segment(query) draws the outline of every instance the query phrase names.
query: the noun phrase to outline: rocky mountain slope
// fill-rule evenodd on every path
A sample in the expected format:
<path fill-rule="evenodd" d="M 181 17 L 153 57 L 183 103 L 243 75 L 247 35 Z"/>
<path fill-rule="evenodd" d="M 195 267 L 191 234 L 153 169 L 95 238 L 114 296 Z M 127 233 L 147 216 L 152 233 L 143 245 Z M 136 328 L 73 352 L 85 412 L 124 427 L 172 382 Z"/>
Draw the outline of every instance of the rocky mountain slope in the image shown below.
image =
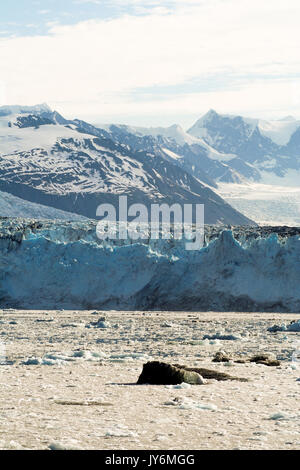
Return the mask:
<path fill-rule="evenodd" d="M 44 105 L 29 108 L 15 107 L 0 108 L 0 190 L 28 201 L 93 218 L 100 203 L 108 202 L 118 206 L 118 195 L 128 195 L 129 203 L 136 202 L 143 203 L 148 206 L 155 202 L 172 204 L 196 203 L 205 204 L 205 223 L 249 224 L 251 221 L 234 209 L 213 191 L 215 184 L 206 171 L 200 169 L 194 175 L 183 165 L 177 165 L 171 151 L 158 144 L 157 138 L 137 137 L 133 134 L 128 136 L 98 128 L 77 119 L 70 121 Z"/>

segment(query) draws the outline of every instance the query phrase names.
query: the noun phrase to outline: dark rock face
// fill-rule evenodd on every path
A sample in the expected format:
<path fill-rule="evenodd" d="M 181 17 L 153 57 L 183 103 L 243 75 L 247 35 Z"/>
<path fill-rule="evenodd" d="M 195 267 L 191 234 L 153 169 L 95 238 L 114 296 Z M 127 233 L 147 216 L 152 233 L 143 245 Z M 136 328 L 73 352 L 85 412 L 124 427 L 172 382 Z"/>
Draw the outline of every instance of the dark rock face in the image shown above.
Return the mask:
<path fill-rule="evenodd" d="M 43 125 L 55 124 L 53 121 L 46 117 L 38 116 L 31 114 L 27 116 L 18 116 L 16 121 L 17 122 L 13 124 L 21 129 L 22 128 L 26 128 L 33 127 L 37 129 L 38 128 Z"/>
<path fill-rule="evenodd" d="M 280 177 L 284 177 L 288 169 L 294 169 L 299 170 L 300 164 L 299 155 L 300 131 L 299 127 L 295 130 L 287 144 L 281 145 L 276 143 L 260 131 L 258 124 L 253 122 L 251 124 L 245 119 L 240 116 L 230 116 L 220 115 L 212 110 L 194 124 L 195 125 L 187 132 L 196 137 L 202 137 L 205 142 L 222 153 L 235 155 L 237 157 L 225 162 L 231 171 L 235 171 L 239 177 L 257 181 L 261 180 L 261 170 L 273 173 Z M 221 177 L 216 170 L 210 176 L 215 180 L 229 182 L 228 173 Z M 266 166 L 267 161 L 271 164 Z"/>
<path fill-rule="evenodd" d="M 188 162 L 187 167 L 175 164 L 175 160 L 168 157 L 160 146 L 165 142 L 148 137 L 143 139 L 122 131 L 116 126 L 109 133 L 83 121 L 77 120 L 66 120 L 57 112 L 52 112 L 46 105 L 36 108 L 0 108 L 0 116 L 10 116 L 13 112 L 20 113 L 17 117 L 6 123 L 11 127 L 20 128 L 20 137 L 22 141 L 22 129 L 32 128 L 36 130 L 31 149 L 16 147 L 12 139 L 11 148 L 0 161 L 0 190 L 21 198 L 27 201 L 45 205 L 95 219 L 97 207 L 102 203 L 109 203 L 118 208 L 119 194 L 127 195 L 131 203 L 141 203 L 149 208 L 152 203 L 181 204 L 205 204 L 205 223 L 217 224 L 256 225 L 252 221 L 229 205 L 212 189 L 216 184 L 202 167 L 196 167 L 194 160 L 199 161 L 198 155 Z M 50 136 L 51 149 L 40 148 L 39 128 L 51 124 L 57 131 L 57 137 L 54 144 Z M 224 174 L 226 170 L 220 163 L 220 174 Z M 204 155 L 209 163 L 213 166 L 217 164 Z M 72 134 L 66 133 L 66 127 L 72 130 Z M 75 137 L 62 137 L 71 135 Z M 53 128 L 49 135 L 53 134 Z"/>
<path fill-rule="evenodd" d="M 184 365 L 176 364 L 173 365 L 156 361 L 152 361 L 143 365 L 143 370 L 137 382 L 138 385 L 142 384 L 163 385 L 175 385 L 184 382 L 192 384 L 200 384 L 204 381 L 196 381 L 200 378 L 209 379 L 214 379 L 219 381 L 228 380 L 236 380 L 247 383 L 248 379 L 234 377 L 224 373 L 213 370 L 202 368 L 190 368 Z"/>

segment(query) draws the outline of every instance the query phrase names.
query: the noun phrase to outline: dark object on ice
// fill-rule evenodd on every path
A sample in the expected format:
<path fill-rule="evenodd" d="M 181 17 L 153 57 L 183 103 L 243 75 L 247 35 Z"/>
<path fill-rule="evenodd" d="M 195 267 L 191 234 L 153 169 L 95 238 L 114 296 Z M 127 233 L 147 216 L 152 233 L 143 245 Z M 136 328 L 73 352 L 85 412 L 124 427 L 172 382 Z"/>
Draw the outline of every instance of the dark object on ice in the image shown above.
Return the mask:
<path fill-rule="evenodd" d="M 194 384 L 199 384 L 203 383 L 202 379 L 199 374 L 192 370 L 188 371 L 182 368 L 165 363 L 156 361 L 152 361 L 147 363 L 143 365 L 143 370 L 138 380 L 137 384 L 154 384 L 158 385 L 167 384 L 172 385 L 179 384 L 183 382 Z"/>
<path fill-rule="evenodd" d="M 156 361 L 152 361 L 143 365 L 143 370 L 138 380 L 137 384 L 175 385 L 184 382 L 192 384 L 200 384 L 199 378 L 210 379 L 214 379 L 219 381 L 224 380 L 236 380 L 244 382 L 248 382 L 248 379 L 233 377 L 227 374 L 213 370 L 201 368 L 191 368 L 184 365 L 178 364 L 173 365 Z"/>
<path fill-rule="evenodd" d="M 213 362 L 228 362 L 232 359 L 225 353 L 220 351 L 216 353 L 212 361 Z"/>
<path fill-rule="evenodd" d="M 249 361 L 252 362 L 256 362 L 265 361 L 269 359 L 269 355 L 265 354 L 258 354 L 260 355 L 255 355 L 250 358 Z"/>
<path fill-rule="evenodd" d="M 256 355 L 250 358 L 249 361 L 250 362 L 254 362 L 258 364 L 262 364 L 268 366 L 280 366 L 280 361 L 277 360 L 270 357 L 270 356 L 266 354 L 262 354 L 260 355 Z"/>
<path fill-rule="evenodd" d="M 225 352 L 220 351 L 215 354 L 215 355 L 212 361 L 213 362 L 229 362 L 230 360 L 236 363 L 241 363 L 254 362 L 259 364 L 263 364 L 267 366 L 279 366 L 281 362 L 271 357 L 267 354 L 265 354 L 255 355 L 250 358 L 241 359 L 234 359 L 228 356 Z"/>
<path fill-rule="evenodd" d="M 241 339 L 237 336 L 233 335 L 222 335 L 218 333 L 217 334 L 211 335 L 206 334 L 206 335 L 203 336 L 203 340 L 207 339 L 210 340 L 217 340 L 215 339 L 229 341 L 231 340 L 234 341 L 236 340 L 240 340 Z"/>
<path fill-rule="evenodd" d="M 228 355 L 223 351 L 218 351 L 212 360 L 212 362 L 228 362 L 232 361 L 236 363 L 245 363 L 249 360 L 247 359 L 238 358 L 240 359 L 234 359 Z"/>
<path fill-rule="evenodd" d="M 281 326 L 277 325 L 276 324 L 270 327 L 267 331 L 270 332 L 274 333 L 279 332 L 300 332 L 300 320 L 292 320 L 288 325 L 282 324 Z"/>
<path fill-rule="evenodd" d="M 201 375 L 204 379 L 214 379 L 218 381 L 235 380 L 243 382 L 248 382 L 248 379 L 244 378 L 241 378 L 229 375 L 229 374 L 221 372 L 214 370 L 203 368 L 190 368 L 184 365 L 175 364 L 176 367 L 181 368 L 187 371 L 194 371 Z"/>
<path fill-rule="evenodd" d="M 286 331 L 286 328 L 281 327 L 283 326 L 276 325 L 274 325 L 270 327 L 266 330 L 269 332 L 275 333 L 278 332 Z"/>
<path fill-rule="evenodd" d="M 257 364 L 262 364 L 267 366 L 271 366 L 276 367 L 281 365 L 280 361 L 273 359 L 267 359 L 269 360 L 256 361 Z"/>

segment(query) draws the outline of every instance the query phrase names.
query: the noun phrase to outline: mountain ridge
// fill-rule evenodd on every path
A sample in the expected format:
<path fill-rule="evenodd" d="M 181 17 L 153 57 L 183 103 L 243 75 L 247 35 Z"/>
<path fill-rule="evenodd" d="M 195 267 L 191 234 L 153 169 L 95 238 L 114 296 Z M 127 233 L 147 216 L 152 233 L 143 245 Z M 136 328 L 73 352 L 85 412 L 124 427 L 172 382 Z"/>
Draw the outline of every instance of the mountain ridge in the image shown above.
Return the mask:
<path fill-rule="evenodd" d="M 212 190 L 210 181 L 204 182 L 170 160 L 154 139 L 148 139 L 148 148 L 143 140 L 138 142 L 142 147 L 137 149 L 138 137 L 134 146 L 126 142 L 115 134 L 99 128 L 78 119 L 68 120 L 45 104 L 33 107 L 13 107 L 0 110 L 0 190 L 34 203 L 42 204 L 95 219 L 97 206 L 101 203 L 111 202 L 116 206 L 119 195 L 126 194 L 132 202 L 139 202 L 149 206 L 155 202 L 172 204 L 178 202 L 182 204 L 189 203 L 204 203 L 206 208 L 206 223 L 252 224 L 252 221 L 234 209 Z"/>

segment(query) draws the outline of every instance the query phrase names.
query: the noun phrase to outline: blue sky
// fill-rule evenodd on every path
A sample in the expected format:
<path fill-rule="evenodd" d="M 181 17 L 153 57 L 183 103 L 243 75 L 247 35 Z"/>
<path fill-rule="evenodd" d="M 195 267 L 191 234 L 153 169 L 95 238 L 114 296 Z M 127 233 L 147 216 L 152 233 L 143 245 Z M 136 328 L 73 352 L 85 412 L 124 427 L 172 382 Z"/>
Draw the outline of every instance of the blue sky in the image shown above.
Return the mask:
<path fill-rule="evenodd" d="M 11 34 L 21 36 L 26 35 L 46 34 L 49 30 L 49 23 L 68 24 L 75 24 L 81 21 L 88 20 L 96 17 L 102 19 L 111 18 L 121 14 L 123 9 L 121 5 L 111 3 L 104 1 L 95 2 L 91 1 L 62 0 L 16 0 L 12 3 L 5 0 L 1 4 L 0 9 L 1 13 L 0 32 L 3 35 Z"/>
<path fill-rule="evenodd" d="M 300 13 L 299 0 L 188 0 L 17 0 L 10 2 L 4 0 L 0 5 L 0 104 L 33 104 L 45 102 L 68 117 L 78 117 L 95 122 L 117 122 L 135 125 L 170 125 L 177 121 L 186 127 L 211 107 L 221 112 L 257 117 L 278 118 L 290 114 L 300 118 L 300 65 L 299 56 L 300 34 L 298 24 Z"/>
<path fill-rule="evenodd" d="M 17 0 L 10 2 L 4 0 L 1 4 L 0 9 L 1 13 L 0 30 L 1 35 L 33 36 L 37 34 L 47 35 L 52 23 L 61 24 L 75 24 L 79 22 L 96 18 L 101 20 L 116 18 L 124 14 L 137 16 L 141 16 L 147 14 L 161 3 L 172 11 L 177 2 L 172 0 L 162 2 L 147 0 L 144 2 L 136 0 L 130 0 L 126 2 L 122 0 L 31 0 Z"/>

